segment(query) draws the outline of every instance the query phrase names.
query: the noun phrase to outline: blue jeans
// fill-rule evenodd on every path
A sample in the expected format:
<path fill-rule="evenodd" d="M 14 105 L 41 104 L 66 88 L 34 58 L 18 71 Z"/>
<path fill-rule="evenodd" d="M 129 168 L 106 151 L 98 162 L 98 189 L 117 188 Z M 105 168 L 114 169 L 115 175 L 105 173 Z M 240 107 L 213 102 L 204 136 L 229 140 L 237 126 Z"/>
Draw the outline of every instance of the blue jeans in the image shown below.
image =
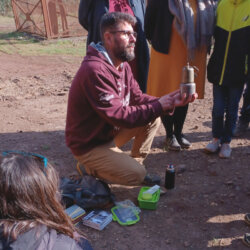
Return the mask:
<path fill-rule="evenodd" d="M 250 122 L 250 80 L 246 83 L 246 87 L 243 95 L 243 104 L 241 110 L 241 115 L 239 119 L 244 122 Z"/>
<path fill-rule="evenodd" d="M 221 141 L 221 143 L 230 143 L 233 134 L 234 128 L 235 130 L 238 114 L 239 101 L 242 95 L 243 89 L 244 86 L 240 87 L 232 87 L 213 85 L 213 99 L 212 122 L 212 130 L 213 138 L 219 138 Z M 224 117 L 224 112 L 225 114 L 225 120 Z"/>

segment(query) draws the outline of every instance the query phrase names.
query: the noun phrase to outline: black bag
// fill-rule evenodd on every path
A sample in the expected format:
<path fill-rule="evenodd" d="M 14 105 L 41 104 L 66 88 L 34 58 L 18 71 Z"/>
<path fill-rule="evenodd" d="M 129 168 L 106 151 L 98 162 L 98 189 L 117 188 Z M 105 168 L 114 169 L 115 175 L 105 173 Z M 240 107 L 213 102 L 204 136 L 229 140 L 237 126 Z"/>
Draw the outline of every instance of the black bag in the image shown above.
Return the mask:
<path fill-rule="evenodd" d="M 76 204 L 84 209 L 96 208 L 100 208 L 104 207 L 108 204 L 114 202 L 115 198 L 110 189 L 108 185 L 104 181 L 99 180 L 92 176 L 85 175 L 78 179 L 70 179 L 65 177 L 61 178 L 60 187 L 62 197 L 62 201 L 66 207 L 66 208 L 74 204 Z"/>

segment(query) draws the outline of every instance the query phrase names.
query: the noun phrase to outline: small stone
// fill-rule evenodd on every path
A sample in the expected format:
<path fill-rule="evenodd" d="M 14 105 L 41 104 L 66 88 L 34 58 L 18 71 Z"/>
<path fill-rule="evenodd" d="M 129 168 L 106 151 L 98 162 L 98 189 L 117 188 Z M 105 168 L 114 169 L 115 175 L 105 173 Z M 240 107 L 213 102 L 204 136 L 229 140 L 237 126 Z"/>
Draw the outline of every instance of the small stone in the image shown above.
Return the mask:
<path fill-rule="evenodd" d="M 170 239 L 166 239 L 165 242 L 166 244 L 170 244 L 171 243 Z"/>
<path fill-rule="evenodd" d="M 184 245 L 186 247 L 188 247 L 192 244 L 190 242 L 186 241 L 185 240 Z"/>
<path fill-rule="evenodd" d="M 192 200 L 196 199 L 196 195 L 192 195 L 191 197 L 191 201 Z"/>
<path fill-rule="evenodd" d="M 217 206 L 219 205 L 215 202 L 211 202 L 210 205 L 211 206 Z"/>
<path fill-rule="evenodd" d="M 186 165 L 184 164 L 180 164 L 182 165 L 177 166 L 177 174 L 180 174 L 186 171 Z"/>
<path fill-rule="evenodd" d="M 218 161 L 215 159 L 208 159 L 208 163 L 213 164 L 214 164 Z"/>
<path fill-rule="evenodd" d="M 218 176 L 218 175 L 217 171 L 213 170 L 208 170 L 209 174 L 212 176 Z"/>
<path fill-rule="evenodd" d="M 234 184 L 233 181 L 228 181 L 223 184 L 230 186 Z"/>

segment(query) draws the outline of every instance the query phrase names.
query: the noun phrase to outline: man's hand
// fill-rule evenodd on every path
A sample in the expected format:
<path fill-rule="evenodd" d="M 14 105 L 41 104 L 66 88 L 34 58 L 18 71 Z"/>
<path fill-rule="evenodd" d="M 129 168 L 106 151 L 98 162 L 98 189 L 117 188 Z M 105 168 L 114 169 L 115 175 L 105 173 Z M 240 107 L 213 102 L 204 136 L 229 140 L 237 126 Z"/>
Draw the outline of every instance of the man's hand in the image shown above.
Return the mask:
<path fill-rule="evenodd" d="M 174 103 L 175 107 L 183 106 L 188 105 L 186 104 L 193 102 L 196 98 L 197 100 L 198 94 L 196 93 L 192 95 L 188 95 L 188 96 L 185 94 L 181 95 L 181 94 L 180 90 L 176 90 L 178 91 L 175 91 L 169 94 L 174 100 Z"/>
<path fill-rule="evenodd" d="M 198 96 L 196 92 L 195 94 L 188 96 L 186 96 L 186 94 L 181 95 L 180 90 L 177 90 L 175 91 L 160 98 L 159 97 L 159 102 L 160 102 L 164 111 L 171 110 L 173 110 L 175 107 L 184 106 L 191 102 L 193 102 Z"/>
<path fill-rule="evenodd" d="M 161 105 L 163 110 L 166 111 L 173 110 L 175 106 L 174 103 L 174 98 L 173 98 L 168 94 L 166 95 L 165 95 L 159 98 L 159 101 Z"/>

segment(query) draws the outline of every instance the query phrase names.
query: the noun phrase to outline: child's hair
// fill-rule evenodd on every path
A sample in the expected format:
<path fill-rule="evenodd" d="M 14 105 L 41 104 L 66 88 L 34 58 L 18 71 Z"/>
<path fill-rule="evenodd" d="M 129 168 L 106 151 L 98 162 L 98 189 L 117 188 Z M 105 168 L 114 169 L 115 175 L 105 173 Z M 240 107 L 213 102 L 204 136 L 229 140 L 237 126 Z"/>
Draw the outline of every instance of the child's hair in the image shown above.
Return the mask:
<path fill-rule="evenodd" d="M 54 168 L 48 164 L 45 168 L 41 162 L 30 157 L 18 155 L 11 155 L 13 156 L 3 158 L 0 162 L 0 210 L 1 220 L 0 225 L 3 229 L 4 235 L 13 239 L 17 239 L 18 235 L 23 233 L 39 225 L 45 225 L 49 228 L 54 229 L 58 232 L 70 236 L 72 239 L 75 228 L 70 219 L 65 213 L 63 207 L 60 202 L 60 195 L 58 189 L 58 176 Z"/>

